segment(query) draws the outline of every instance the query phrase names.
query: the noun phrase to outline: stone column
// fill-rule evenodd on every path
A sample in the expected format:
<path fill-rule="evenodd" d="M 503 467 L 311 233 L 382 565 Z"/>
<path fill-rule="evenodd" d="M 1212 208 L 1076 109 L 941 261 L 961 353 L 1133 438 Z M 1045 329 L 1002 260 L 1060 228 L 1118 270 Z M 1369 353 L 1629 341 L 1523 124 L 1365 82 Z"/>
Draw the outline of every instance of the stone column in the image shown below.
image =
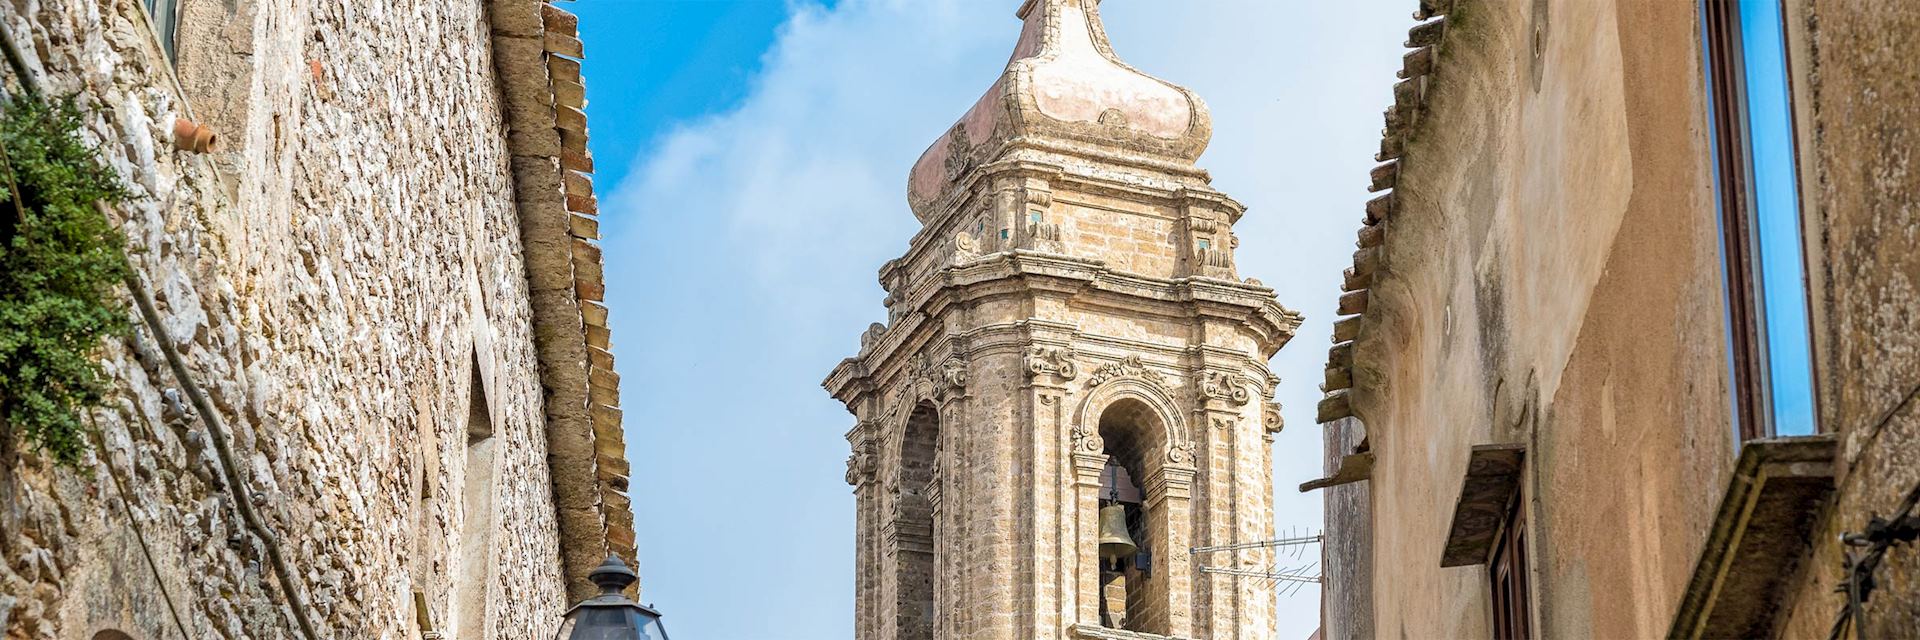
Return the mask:
<path fill-rule="evenodd" d="M 879 562 L 874 535 L 878 521 L 877 491 L 874 485 L 876 455 L 871 438 L 873 429 L 870 423 L 861 420 L 847 435 L 853 451 L 847 462 L 848 467 L 846 481 L 852 486 L 856 499 L 856 516 L 858 523 L 856 538 L 855 613 L 856 617 L 855 640 L 879 640 L 872 621 L 876 619 L 874 605 L 878 585 L 874 580 Z"/>
<path fill-rule="evenodd" d="M 1079 375 L 1065 327 L 1029 327 L 1035 335 L 1022 360 L 1028 391 L 1031 426 L 1022 441 L 1021 459 L 1028 472 L 1022 491 L 1023 526 L 1019 547 L 1022 552 L 1019 603 L 1022 638 L 1056 638 L 1063 631 L 1062 619 L 1072 619 L 1071 610 L 1061 608 L 1060 601 L 1072 599 L 1064 593 L 1073 589 L 1063 567 L 1075 544 L 1063 532 L 1071 530 L 1073 517 L 1071 492 L 1061 491 L 1072 484 L 1074 476 L 1068 456 L 1071 450 L 1068 404 L 1071 393 L 1066 385 Z"/>
<path fill-rule="evenodd" d="M 1101 584 L 1098 566 L 1098 518 L 1100 479 L 1107 462 L 1107 456 L 1100 452 L 1104 445 L 1097 433 L 1076 433 L 1073 460 L 1075 499 L 1072 515 L 1075 526 L 1075 545 L 1065 564 L 1070 565 L 1076 579 L 1075 598 L 1078 606 L 1069 624 L 1100 625 L 1099 603 Z"/>
<path fill-rule="evenodd" d="M 1194 437 L 1204 442 L 1202 492 L 1205 504 L 1199 518 L 1197 538 L 1190 546 L 1208 546 L 1239 542 L 1236 518 L 1240 488 L 1235 473 L 1238 452 L 1232 428 L 1236 416 L 1217 403 L 1203 400 L 1203 408 L 1196 412 Z M 1197 578 L 1196 594 L 1202 618 L 1194 632 L 1197 636 L 1226 640 L 1237 637 L 1239 613 L 1237 577 L 1214 574 L 1205 574 Z M 1197 566 L 1224 566 L 1232 564 L 1232 555 L 1211 554 L 1197 559 Z"/>
<path fill-rule="evenodd" d="M 1057 610 L 1054 606 L 1056 580 L 1050 568 L 1060 556 L 1057 533 L 1063 526 L 1057 490 L 1062 479 L 1049 472 L 1057 467 L 1061 452 L 1056 443 L 1063 428 L 1065 390 L 1052 385 L 1034 384 L 1031 388 L 1033 424 L 1023 443 L 1022 464 L 1027 470 L 1021 490 L 1023 525 L 1016 551 L 1021 554 L 1018 598 L 1021 621 L 1021 637 L 1050 637 L 1059 630 Z"/>
<path fill-rule="evenodd" d="M 933 543 L 935 551 L 935 639 L 942 640 L 961 637 L 959 588 L 954 572 L 945 569 L 969 561 L 959 544 L 967 535 L 957 512 L 964 511 L 966 494 L 954 475 L 960 469 L 958 451 L 966 429 L 966 408 L 971 397 L 962 392 L 941 405 L 941 421 L 940 442 L 930 497 L 934 521 Z"/>
<path fill-rule="evenodd" d="M 1193 637 L 1192 607 L 1193 603 L 1192 512 L 1191 498 L 1196 471 L 1189 465 L 1167 465 L 1145 490 L 1145 498 L 1149 512 L 1157 512 L 1165 515 L 1151 524 L 1159 530 L 1153 534 L 1163 548 L 1154 550 L 1154 579 L 1162 581 L 1165 591 L 1164 597 L 1168 635 L 1179 637 Z"/>

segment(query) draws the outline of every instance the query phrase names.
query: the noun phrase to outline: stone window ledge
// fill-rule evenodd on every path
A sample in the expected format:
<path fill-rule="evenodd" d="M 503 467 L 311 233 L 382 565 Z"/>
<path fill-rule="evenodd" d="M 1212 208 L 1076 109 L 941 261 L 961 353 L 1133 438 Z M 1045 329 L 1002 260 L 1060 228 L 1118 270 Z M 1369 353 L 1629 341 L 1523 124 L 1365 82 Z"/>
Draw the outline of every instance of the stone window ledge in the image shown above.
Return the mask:
<path fill-rule="evenodd" d="M 1817 521 L 1829 503 L 1834 489 L 1837 440 L 1830 434 L 1747 441 L 1742 450 L 1690 582 L 1667 637 L 1673 638 L 1764 637 L 1780 610 L 1778 599 L 1809 549 Z"/>

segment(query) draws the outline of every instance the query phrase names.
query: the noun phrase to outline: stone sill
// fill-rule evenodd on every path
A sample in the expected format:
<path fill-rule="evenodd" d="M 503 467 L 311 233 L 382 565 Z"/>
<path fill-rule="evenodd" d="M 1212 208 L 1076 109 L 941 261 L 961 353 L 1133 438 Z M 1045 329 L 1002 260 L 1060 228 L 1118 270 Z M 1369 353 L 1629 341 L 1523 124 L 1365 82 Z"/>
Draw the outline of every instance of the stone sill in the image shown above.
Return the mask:
<path fill-rule="evenodd" d="M 1671 638 L 1766 637 L 1779 610 L 1776 605 L 1782 591 L 1808 551 L 1815 524 L 1828 505 L 1835 486 L 1836 439 L 1831 434 L 1756 440 L 1745 443 L 1686 592 L 1667 635 Z"/>

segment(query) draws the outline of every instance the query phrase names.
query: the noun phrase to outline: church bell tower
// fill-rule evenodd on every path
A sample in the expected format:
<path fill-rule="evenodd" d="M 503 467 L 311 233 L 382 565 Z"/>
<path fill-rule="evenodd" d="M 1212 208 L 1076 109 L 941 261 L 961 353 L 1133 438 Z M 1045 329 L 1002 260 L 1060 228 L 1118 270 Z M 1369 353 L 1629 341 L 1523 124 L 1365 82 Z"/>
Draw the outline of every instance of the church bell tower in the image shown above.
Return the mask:
<path fill-rule="evenodd" d="M 1202 639 L 1266 640 L 1274 635 L 1274 589 L 1263 581 L 1198 571 L 1204 565 L 1258 570 L 1270 565 L 1269 551 L 1254 549 L 1196 559 L 1190 548 L 1272 539 L 1271 441 L 1281 424 L 1267 360 L 1292 337 L 1302 317 L 1276 304 L 1272 290 L 1235 272 L 1233 226 L 1245 209 L 1211 187 L 1208 174 L 1194 165 L 1212 136 L 1208 110 L 1189 90 L 1146 75 L 1116 58 L 1100 23 L 1097 0 L 1027 0 L 1018 12 L 1024 29 L 1002 77 L 911 169 L 907 200 L 922 225 L 905 254 L 880 268 L 889 320 L 864 332 L 858 354 L 836 366 L 824 386 L 855 415 L 847 477 L 857 499 L 857 640 Z"/>

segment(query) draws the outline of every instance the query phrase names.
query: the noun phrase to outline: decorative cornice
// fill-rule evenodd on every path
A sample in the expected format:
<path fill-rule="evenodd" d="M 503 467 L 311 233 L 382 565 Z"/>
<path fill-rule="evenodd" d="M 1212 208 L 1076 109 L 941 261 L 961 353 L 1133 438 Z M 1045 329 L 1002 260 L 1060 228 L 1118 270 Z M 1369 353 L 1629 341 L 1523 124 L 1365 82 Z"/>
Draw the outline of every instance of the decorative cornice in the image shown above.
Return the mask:
<path fill-rule="evenodd" d="M 928 254 L 949 245 L 946 237 L 965 230 L 953 228 L 959 212 L 976 210 L 975 200 L 994 194 L 993 185 L 1012 180 L 1041 180 L 1057 189 L 1062 188 L 1093 195 L 1107 196 L 1183 209 L 1199 204 L 1228 212 L 1231 220 L 1237 222 L 1246 210 L 1245 205 L 1205 185 L 1210 178 L 1206 172 L 1192 167 L 1161 164 L 1118 156 L 1100 157 L 1101 162 L 1167 174 L 1168 180 L 1119 180 L 1109 172 L 1096 172 L 1087 168 L 1084 162 L 1069 162 L 1067 158 L 1041 154 L 1067 153 L 1053 145 L 1016 139 L 1008 142 L 1009 153 L 1002 154 L 1003 159 L 971 168 L 962 180 L 966 188 L 957 189 L 937 206 L 932 215 L 910 241 L 907 254 L 882 266 L 880 278 L 883 288 L 888 286 L 893 274 L 911 264 L 919 264 L 929 259 Z M 1029 150 L 1037 153 L 1013 153 L 1020 150 Z"/>
<path fill-rule="evenodd" d="M 1075 640 L 1191 640 L 1193 639 L 1177 636 L 1167 636 L 1142 632 L 1113 629 L 1095 625 L 1081 624 L 1076 624 L 1070 627 L 1071 637 Z"/>
<path fill-rule="evenodd" d="M 915 343 L 922 330 L 944 330 L 941 322 L 929 322 L 955 305 L 1001 295 L 1027 295 L 1049 292 L 1091 302 L 1110 297 L 1114 304 L 1181 321 L 1203 316 L 1240 323 L 1261 342 L 1263 354 L 1269 356 L 1291 339 L 1304 317 L 1277 304 L 1269 287 L 1214 278 L 1194 277 L 1171 279 L 1150 277 L 1114 270 L 1099 261 L 1028 251 L 1009 251 L 986 255 L 967 265 L 939 270 L 902 303 L 917 311 L 903 315 L 894 326 L 873 326 L 863 335 L 861 353 L 837 366 L 823 384 L 835 397 L 848 404 L 873 387 L 870 378 L 885 378 L 888 364 L 901 356 L 903 346 Z M 1117 339 L 1086 335 L 1078 339 L 1098 341 Z M 1061 324 L 1062 331 L 1073 332 L 1073 325 Z M 1144 349 L 1159 348 L 1146 343 L 1134 344 Z"/>

